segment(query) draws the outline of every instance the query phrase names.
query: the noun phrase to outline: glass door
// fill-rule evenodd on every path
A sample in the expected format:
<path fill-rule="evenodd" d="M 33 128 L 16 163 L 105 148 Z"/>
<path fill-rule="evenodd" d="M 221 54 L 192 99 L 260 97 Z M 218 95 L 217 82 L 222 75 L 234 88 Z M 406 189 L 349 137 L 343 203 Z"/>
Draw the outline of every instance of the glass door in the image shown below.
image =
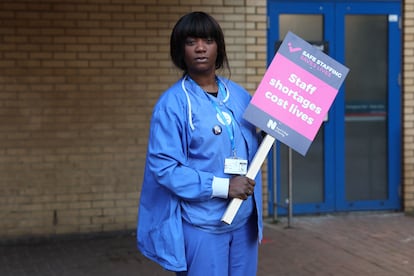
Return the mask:
<path fill-rule="evenodd" d="M 397 49 L 400 45 L 398 24 L 400 15 L 398 3 L 372 3 L 342 4 L 313 2 L 279 1 L 268 1 L 269 24 L 268 37 L 269 41 L 268 52 L 275 53 L 275 47 L 289 30 L 295 33 L 350 68 L 350 73 L 310 148 L 305 157 L 288 149 L 285 145 L 278 143 L 276 159 L 269 157 L 269 190 L 272 190 L 272 182 L 277 184 L 278 213 L 286 214 L 285 201 L 288 197 L 289 170 L 292 172 L 293 210 L 294 214 L 358 210 L 399 209 L 400 202 L 398 193 L 399 183 L 400 158 L 399 154 L 400 120 L 401 96 L 398 81 L 400 53 Z M 292 152 L 292 166 L 289 168 L 288 157 Z M 269 207 L 273 205 L 274 198 L 270 195 Z M 269 54 L 269 63 L 274 56 Z M 277 165 L 274 172 L 274 161 Z M 270 214 L 274 210 L 269 208 Z"/>
<path fill-rule="evenodd" d="M 326 166 L 328 164 L 333 162 L 333 146 L 332 148 L 334 133 L 334 120 L 330 120 L 330 111 L 327 118 L 320 129 L 305 157 L 293 151 L 289 151 L 288 147 L 280 143 L 277 143 L 277 171 L 274 175 L 277 180 L 271 183 L 277 182 L 277 190 L 279 210 L 282 214 L 287 212 L 286 204 L 286 200 L 289 196 L 288 191 L 289 170 L 292 169 L 293 195 L 294 213 L 329 211 L 334 209 L 334 189 L 325 183 L 334 181 L 334 176 Z M 334 26 L 333 8 L 333 4 L 307 3 L 306 5 L 300 4 L 296 5 L 289 2 L 280 2 L 276 3 L 270 3 L 269 8 L 270 27 L 268 36 L 270 41 L 281 41 L 289 30 L 332 56 L 335 50 L 331 42 L 334 34 L 333 29 L 328 29 L 324 26 Z M 288 164 L 289 154 L 292 154 L 292 168 L 289 168 Z M 268 49 L 269 53 L 271 51 L 275 52 L 275 49 Z M 273 160 L 270 160 L 269 164 L 273 164 Z M 271 56 L 269 62 L 274 57 Z"/>
<path fill-rule="evenodd" d="M 346 65 L 351 69 L 337 111 L 342 120 L 338 120 L 338 145 L 340 156 L 339 165 L 336 182 L 338 186 L 336 205 L 336 210 L 365 210 L 400 209 L 399 189 L 400 185 L 400 156 L 401 118 L 401 92 L 399 80 L 401 53 L 399 49 L 400 43 L 400 8 L 399 3 L 375 3 L 339 3 L 336 8 L 337 12 L 336 25 L 343 35 L 338 38 Z"/>

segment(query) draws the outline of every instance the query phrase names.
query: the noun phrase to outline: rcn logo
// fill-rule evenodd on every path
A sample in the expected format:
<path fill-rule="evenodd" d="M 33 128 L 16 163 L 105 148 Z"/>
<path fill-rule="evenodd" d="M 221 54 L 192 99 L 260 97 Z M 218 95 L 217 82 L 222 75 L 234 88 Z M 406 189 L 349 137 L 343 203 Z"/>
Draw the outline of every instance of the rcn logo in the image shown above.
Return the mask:
<path fill-rule="evenodd" d="M 267 127 L 273 130 L 275 130 L 278 124 L 277 122 L 272 120 L 273 119 L 269 119 L 267 123 Z"/>

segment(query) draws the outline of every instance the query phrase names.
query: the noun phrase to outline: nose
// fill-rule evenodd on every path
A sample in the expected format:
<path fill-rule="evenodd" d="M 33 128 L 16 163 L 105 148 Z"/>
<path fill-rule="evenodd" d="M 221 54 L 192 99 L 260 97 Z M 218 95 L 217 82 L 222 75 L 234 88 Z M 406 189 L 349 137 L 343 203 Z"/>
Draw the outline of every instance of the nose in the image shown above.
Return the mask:
<path fill-rule="evenodd" d="M 196 48 L 195 46 L 196 51 L 205 51 L 206 49 L 206 42 L 205 44 L 204 40 L 201 39 L 197 39 L 196 44 Z"/>

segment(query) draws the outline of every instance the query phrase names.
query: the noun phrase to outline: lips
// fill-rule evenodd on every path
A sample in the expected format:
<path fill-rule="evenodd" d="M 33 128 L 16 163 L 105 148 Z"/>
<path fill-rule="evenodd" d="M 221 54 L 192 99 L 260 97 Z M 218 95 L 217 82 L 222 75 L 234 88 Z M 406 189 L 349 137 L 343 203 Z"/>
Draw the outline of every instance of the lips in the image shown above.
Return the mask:
<path fill-rule="evenodd" d="M 206 57 L 198 57 L 194 59 L 198 62 L 205 62 L 209 59 Z"/>

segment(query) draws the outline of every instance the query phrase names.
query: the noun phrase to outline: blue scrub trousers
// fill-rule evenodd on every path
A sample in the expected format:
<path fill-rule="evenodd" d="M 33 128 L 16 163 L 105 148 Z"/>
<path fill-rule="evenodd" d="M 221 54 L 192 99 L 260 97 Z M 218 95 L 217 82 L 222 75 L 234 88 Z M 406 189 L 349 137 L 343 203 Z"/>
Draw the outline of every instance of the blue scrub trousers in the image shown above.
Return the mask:
<path fill-rule="evenodd" d="M 176 276 L 255 276 L 257 271 L 258 259 L 258 235 L 256 218 L 254 217 L 243 226 L 231 232 L 218 234 L 206 232 L 183 221 L 183 226 L 185 242 L 186 255 L 188 270 L 183 272 L 177 272 Z"/>

